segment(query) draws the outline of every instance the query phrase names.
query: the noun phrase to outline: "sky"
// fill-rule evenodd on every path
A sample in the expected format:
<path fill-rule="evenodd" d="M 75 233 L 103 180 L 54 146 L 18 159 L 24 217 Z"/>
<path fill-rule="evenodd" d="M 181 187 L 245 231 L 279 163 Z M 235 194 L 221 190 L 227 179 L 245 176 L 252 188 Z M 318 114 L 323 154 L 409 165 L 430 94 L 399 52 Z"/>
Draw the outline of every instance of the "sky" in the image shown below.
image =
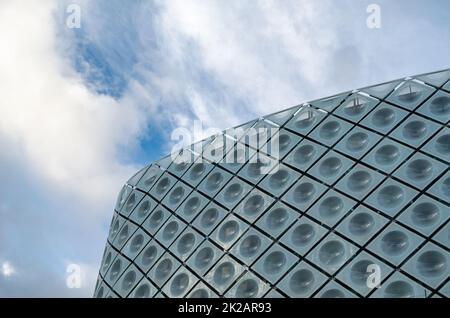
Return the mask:
<path fill-rule="evenodd" d="M 407 76 L 449 68 L 450 2 L 446 0 L 280 0 L 276 1 L 206 0 L 127 1 L 115 0 L 77 1 L 39 0 L 0 1 L 0 297 L 92 297 L 95 283 L 117 194 L 128 178 L 145 165 L 167 154 L 176 141 L 170 138 L 174 129 L 181 127 L 193 130 L 194 120 L 200 120 L 205 128 L 225 129 L 258 117 L 308 101 L 345 91 Z M 381 14 L 381 28 L 367 28 L 367 6 L 378 4 Z M 69 264 L 79 265 L 81 283 L 75 287 L 67 284 Z M 79 28 L 69 23 L 73 18 L 72 4 L 79 8 Z"/>

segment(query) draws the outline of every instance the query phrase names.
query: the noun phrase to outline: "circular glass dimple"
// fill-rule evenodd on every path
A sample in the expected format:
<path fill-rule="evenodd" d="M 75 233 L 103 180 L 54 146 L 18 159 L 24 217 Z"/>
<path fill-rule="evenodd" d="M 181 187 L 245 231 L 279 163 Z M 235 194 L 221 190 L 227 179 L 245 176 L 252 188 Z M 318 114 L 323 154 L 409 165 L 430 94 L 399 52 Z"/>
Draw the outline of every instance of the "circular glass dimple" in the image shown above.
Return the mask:
<path fill-rule="evenodd" d="M 148 266 L 149 265 L 155 260 L 157 253 L 157 249 L 154 245 L 150 245 L 152 246 L 147 247 L 142 255 L 142 263 L 144 266 Z"/>
<path fill-rule="evenodd" d="M 247 215 L 252 216 L 257 214 L 263 210 L 264 206 L 264 197 L 258 194 L 254 194 L 256 195 L 253 195 L 247 199 L 244 205 L 244 213 Z"/>
<path fill-rule="evenodd" d="M 198 289 L 193 292 L 192 293 L 189 297 L 190 298 L 209 298 L 209 294 L 207 290 L 203 288 L 199 289 Z"/>
<path fill-rule="evenodd" d="M 113 253 L 109 252 L 106 257 L 103 263 L 103 266 L 102 266 L 105 271 L 109 266 L 111 263 L 112 258 L 112 254 Z"/>
<path fill-rule="evenodd" d="M 369 260 L 360 260 L 353 265 L 350 270 L 350 278 L 353 283 L 360 286 L 366 286 L 368 278 L 372 271 L 368 271 L 369 266 L 373 265 L 373 262 Z"/>
<path fill-rule="evenodd" d="M 203 163 L 195 163 L 192 168 L 190 172 L 190 178 L 194 180 L 195 180 L 201 177 L 204 172 L 206 167 L 205 166 Z"/>
<path fill-rule="evenodd" d="M 314 157 L 316 153 L 315 147 L 312 145 L 307 144 L 300 147 L 294 152 L 294 161 L 298 164 L 305 164 L 310 162 Z"/>
<path fill-rule="evenodd" d="M 207 190 L 212 191 L 213 191 L 217 190 L 220 186 L 223 180 L 223 176 L 222 173 L 218 172 L 214 172 L 208 176 L 206 182 L 206 186 Z"/>
<path fill-rule="evenodd" d="M 149 224 L 150 228 L 154 229 L 159 226 L 159 225 L 163 219 L 164 215 L 163 211 L 159 209 L 154 212 L 153 212 L 151 216 L 150 215 Z"/>
<path fill-rule="evenodd" d="M 118 208 L 123 205 L 124 201 L 125 203 L 125 197 L 127 192 L 127 187 L 128 186 L 124 185 L 121 190 L 118 196 L 116 203 L 116 208 Z"/>
<path fill-rule="evenodd" d="M 308 112 L 303 113 L 299 116 L 297 116 L 297 118 L 295 122 L 296 127 L 300 129 L 306 129 L 312 126 L 316 119 L 316 115 L 312 111 L 308 111 Z"/>
<path fill-rule="evenodd" d="M 396 116 L 394 110 L 393 110 L 389 108 L 382 108 L 378 110 L 377 110 L 372 117 L 372 123 L 376 126 L 380 128 L 389 126 L 390 125 L 395 121 Z"/>
<path fill-rule="evenodd" d="M 418 226 L 425 227 L 431 226 L 437 223 L 440 217 L 440 211 L 438 206 L 430 202 L 424 202 L 415 206 L 412 211 L 411 218 L 414 224 Z"/>
<path fill-rule="evenodd" d="M 168 277 L 172 271 L 173 263 L 171 259 L 166 258 L 159 262 L 155 270 L 155 278 L 158 280 L 162 280 Z"/>
<path fill-rule="evenodd" d="M 330 177 L 334 176 L 338 173 L 342 166 L 342 163 L 340 159 L 336 157 L 329 157 L 322 162 L 319 167 L 319 171 L 322 176 L 326 177 Z"/>
<path fill-rule="evenodd" d="M 332 138 L 336 137 L 341 129 L 341 126 L 339 122 L 334 120 L 326 123 L 320 128 L 320 132 L 319 133 L 322 138 Z"/>
<path fill-rule="evenodd" d="M 187 167 L 188 166 L 188 162 L 184 161 L 182 161 L 175 164 L 175 170 L 179 172 L 180 172 L 184 171 Z"/>
<path fill-rule="evenodd" d="M 308 269 L 302 269 L 295 272 L 290 279 L 289 284 L 290 289 L 295 293 L 298 294 L 302 294 L 307 292 L 311 289 L 313 285 L 315 280 L 314 275 L 312 271 Z"/>
<path fill-rule="evenodd" d="M 122 289 L 127 290 L 129 290 L 134 284 L 136 280 L 136 272 L 132 270 L 128 272 L 127 272 L 124 277 L 122 281 Z"/>
<path fill-rule="evenodd" d="M 170 179 L 167 177 L 165 177 L 161 179 L 156 186 L 156 192 L 160 195 L 162 194 L 169 188 L 170 184 Z"/>
<path fill-rule="evenodd" d="M 189 275 L 185 273 L 180 273 L 173 279 L 170 288 L 171 294 L 176 297 L 181 295 L 185 292 L 189 285 L 190 279 L 189 280 Z"/>
<path fill-rule="evenodd" d="M 113 264 L 110 270 L 110 279 L 113 281 L 117 278 L 121 271 L 122 265 L 122 261 L 119 259 L 117 259 Z"/>
<path fill-rule="evenodd" d="M 281 228 L 285 224 L 288 219 L 288 213 L 285 208 L 280 207 L 273 210 L 269 213 L 268 214 L 266 220 L 266 224 L 270 229 L 274 229 L 276 230 Z"/>
<path fill-rule="evenodd" d="M 364 102 L 365 101 L 361 102 L 359 97 L 356 97 L 349 101 L 345 107 L 344 106 L 344 111 L 347 115 L 352 116 L 358 116 L 365 112 L 365 107 L 366 103 Z"/>
<path fill-rule="evenodd" d="M 418 257 L 416 265 L 418 270 L 423 276 L 428 277 L 438 277 L 445 273 L 448 267 L 448 263 L 446 258 L 441 252 L 432 250 L 431 251 L 427 251 L 423 253 Z"/>
<path fill-rule="evenodd" d="M 352 191 L 356 192 L 360 192 L 365 190 L 369 188 L 370 184 L 371 184 L 372 178 L 369 172 L 365 171 L 357 171 L 350 175 L 347 182 L 347 187 Z"/>
<path fill-rule="evenodd" d="M 384 292 L 384 297 L 387 298 L 414 298 L 415 296 L 414 289 L 412 285 L 407 282 L 403 281 L 394 281 L 387 286 Z"/>
<path fill-rule="evenodd" d="M 119 234 L 118 241 L 117 241 L 119 245 L 122 245 L 127 239 L 129 235 L 129 229 L 127 224 L 125 224 L 121 230 Z"/>
<path fill-rule="evenodd" d="M 399 157 L 400 153 L 398 148 L 396 146 L 392 145 L 383 145 L 382 147 L 378 148 L 378 149 L 375 153 L 375 160 L 378 164 L 385 165 L 391 165 L 397 161 Z"/>
<path fill-rule="evenodd" d="M 265 162 L 258 158 L 256 162 L 249 162 L 248 164 L 247 171 L 247 175 L 252 178 L 258 178 L 261 176 L 263 168 L 269 165 L 269 162 Z"/>
<path fill-rule="evenodd" d="M 405 125 L 403 129 L 403 136 L 408 139 L 413 140 L 422 138 L 426 135 L 427 129 L 426 123 L 422 121 L 418 120 L 414 120 Z"/>
<path fill-rule="evenodd" d="M 345 258 L 345 248 L 344 244 L 340 241 L 336 240 L 332 240 L 327 242 L 320 247 L 318 256 L 321 263 L 325 265 L 330 265 L 332 266 L 340 264 Z"/>
<path fill-rule="evenodd" d="M 180 202 L 184 195 L 185 191 L 184 187 L 178 186 L 171 192 L 169 198 L 169 202 L 172 204 L 176 204 Z"/>
<path fill-rule="evenodd" d="M 177 249 L 180 254 L 185 254 L 192 250 L 193 246 L 194 247 L 196 239 L 195 235 L 192 233 L 184 233 L 186 234 L 182 235 L 178 242 Z"/>
<path fill-rule="evenodd" d="M 399 93 L 398 98 L 401 101 L 407 103 L 413 103 L 419 100 L 422 95 L 422 91 L 418 90 L 414 87 L 411 87 L 409 84 L 408 87 L 403 87 Z"/>
<path fill-rule="evenodd" d="M 234 264 L 228 261 L 219 265 L 215 271 L 213 276 L 214 282 L 220 286 L 226 284 L 234 277 L 235 273 L 235 268 Z"/>
<path fill-rule="evenodd" d="M 96 295 L 97 298 L 102 298 L 104 293 L 104 289 L 103 286 L 101 287 L 100 288 L 97 293 L 97 297 Z"/>
<path fill-rule="evenodd" d="M 186 215 L 193 215 L 199 207 L 201 202 L 199 198 L 200 197 L 195 196 L 188 199 L 188 200 L 184 206 L 183 213 Z"/>
<path fill-rule="evenodd" d="M 260 248 L 262 243 L 260 237 L 254 234 L 247 236 L 241 243 L 239 248 L 240 254 L 244 257 L 249 258 L 255 256 L 258 251 Z"/>
<path fill-rule="evenodd" d="M 206 268 L 212 261 L 214 257 L 214 250 L 210 247 L 206 246 L 208 247 L 203 247 L 197 254 L 195 257 L 195 266 L 199 268 Z"/>
<path fill-rule="evenodd" d="M 436 140 L 435 145 L 435 147 L 438 152 L 445 155 L 449 155 L 450 153 L 450 134 L 446 134 L 441 136 Z"/>
<path fill-rule="evenodd" d="M 129 212 L 134 206 L 136 202 L 136 198 L 135 193 L 134 194 L 133 192 L 127 200 L 126 206 L 125 207 L 126 211 L 128 211 Z"/>
<path fill-rule="evenodd" d="M 340 198 L 336 196 L 331 196 L 322 201 L 319 207 L 319 213 L 322 217 L 327 218 L 332 218 L 336 217 L 339 213 L 341 213 L 344 207 L 344 203 L 341 198 Z"/>
<path fill-rule="evenodd" d="M 282 132 L 276 140 L 275 145 L 276 145 L 278 141 L 279 150 L 282 152 L 285 151 L 289 146 L 291 142 L 291 137 L 287 134 L 283 134 Z"/>
<path fill-rule="evenodd" d="M 150 294 L 150 288 L 148 284 L 143 284 L 139 286 L 134 294 L 135 297 L 138 298 L 148 298 Z"/>
<path fill-rule="evenodd" d="M 169 222 L 164 228 L 162 235 L 163 240 L 167 241 L 172 239 L 175 236 L 179 229 L 179 225 L 177 221 L 176 220 L 172 220 L 174 221 Z"/>
<path fill-rule="evenodd" d="M 400 255 L 406 251 L 409 245 L 409 240 L 407 235 L 403 232 L 398 230 L 393 230 L 395 231 L 391 231 L 384 235 L 381 241 L 381 250 L 385 253 L 391 256 L 396 256 Z"/>
<path fill-rule="evenodd" d="M 314 239 L 315 235 L 315 230 L 314 228 L 311 224 L 305 223 L 304 224 L 298 225 L 294 230 L 291 235 L 291 240 L 294 245 L 298 246 L 302 246 L 306 245 L 312 241 Z"/>
<path fill-rule="evenodd" d="M 402 188 L 396 185 L 390 185 L 382 188 L 378 195 L 377 199 L 379 204 L 383 207 L 388 208 L 394 208 L 398 206 L 403 202 L 404 198 L 404 192 Z"/>
<path fill-rule="evenodd" d="M 206 228 L 208 228 L 215 224 L 217 222 L 219 215 L 219 213 L 217 209 L 215 208 L 210 208 L 204 212 L 201 218 L 201 225 Z"/>
<path fill-rule="evenodd" d="M 428 179 L 432 176 L 433 172 L 433 166 L 430 161 L 429 161 L 425 159 L 418 159 L 411 162 L 407 165 L 406 173 L 409 178 L 411 179 L 420 181 Z"/>
<path fill-rule="evenodd" d="M 118 220 L 116 220 L 113 227 L 112 226 L 111 237 L 115 236 L 118 232 L 120 227 L 120 221 Z"/>
<path fill-rule="evenodd" d="M 307 202 L 312 199 L 316 191 L 315 187 L 312 183 L 308 182 L 304 182 L 297 186 L 294 191 L 293 196 L 294 200 L 298 203 L 303 203 Z"/>
<path fill-rule="evenodd" d="M 239 233 L 239 223 L 235 220 L 229 220 L 223 224 L 220 228 L 219 231 L 218 236 L 221 241 L 225 243 L 228 243 L 232 241 L 236 238 Z"/>
<path fill-rule="evenodd" d="M 143 245 L 144 241 L 144 236 L 141 234 L 136 234 L 131 241 L 130 246 L 130 251 L 133 253 L 135 253 L 139 251 Z"/>
<path fill-rule="evenodd" d="M 227 188 L 224 194 L 224 197 L 226 201 L 230 202 L 235 201 L 239 198 L 243 191 L 243 188 L 241 184 L 239 183 L 234 183 L 227 187 Z"/>
<path fill-rule="evenodd" d="M 352 151 L 360 151 L 367 147 L 369 138 L 367 134 L 363 132 L 359 132 L 352 134 L 347 140 L 346 145 L 347 149 L 351 150 Z"/>
<path fill-rule="evenodd" d="M 345 298 L 345 293 L 338 289 L 330 289 L 326 291 L 321 295 L 321 298 Z"/>
<path fill-rule="evenodd" d="M 217 157 L 223 155 L 222 150 L 221 152 L 220 146 L 216 145 L 218 146 L 214 146 L 217 147 L 210 150 L 210 152 L 211 156 L 213 157 Z M 217 159 L 219 159 L 218 157 Z"/>
<path fill-rule="evenodd" d="M 151 185 L 156 181 L 157 176 L 155 175 L 151 175 L 147 177 L 144 182 L 145 186 L 149 187 Z"/>
<path fill-rule="evenodd" d="M 433 114 L 438 115 L 446 115 L 450 113 L 450 97 L 444 96 L 439 96 L 441 97 L 434 98 L 431 103 L 429 107 L 430 110 Z"/>
<path fill-rule="evenodd" d="M 362 212 L 355 215 L 350 219 L 348 227 L 351 234 L 359 236 L 361 235 L 365 235 L 371 232 L 374 226 L 375 222 L 374 217 L 368 213 L 364 212 Z"/>
<path fill-rule="evenodd" d="M 440 187 L 443 194 L 447 196 L 448 197 L 450 197 L 450 177 L 447 177 L 442 183 Z"/>
<path fill-rule="evenodd" d="M 263 265 L 264 271 L 270 275 L 274 275 L 280 273 L 280 272 L 285 265 L 287 260 L 286 256 L 283 252 L 279 251 L 274 251 L 269 254 L 265 259 Z"/>
<path fill-rule="evenodd" d="M 270 188 L 275 189 L 280 189 L 284 187 L 287 183 L 288 182 L 290 177 L 289 172 L 283 169 L 280 169 L 275 173 L 270 176 L 269 180 L 269 184 Z"/>
<path fill-rule="evenodd" d="M 238 298 L 253 298 L 257 296 L 259 290 L 258 283 L 253 279 L 248 278 L 240 282 L 236 290 L 235 296 Z"/>
<path fill-rule="evenodd" d="M 146 217 L 149 212 L 151 208 L 151 205 L 149 200 L 145 200 L 140 206 L 138 210 L 138 212 L 137 216 L 142 219 L 142 218 Z"/>

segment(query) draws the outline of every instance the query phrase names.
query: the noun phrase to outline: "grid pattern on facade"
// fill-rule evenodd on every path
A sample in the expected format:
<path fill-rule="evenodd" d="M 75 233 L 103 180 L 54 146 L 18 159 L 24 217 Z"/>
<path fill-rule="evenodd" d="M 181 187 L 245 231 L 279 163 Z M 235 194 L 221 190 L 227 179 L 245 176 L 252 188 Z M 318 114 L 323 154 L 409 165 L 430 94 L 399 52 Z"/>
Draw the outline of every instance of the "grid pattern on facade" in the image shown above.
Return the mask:
<path fill-rule="evenodd" d="M 247 128 L 263 126 L 279 127 L 280 160 L 275 173 L 263 174 L 259 170 L 268 162 L 222 163 L 195 151 L 195 147 L 185 150 L 191 157 L 189 162 L 172 162 L 170 156 L 146 167 L 130 179 L 123 188 L 117 201 L 95 291 L 96 297 L 409 297 L 450 297 L 450 70 L 416 76 L 357 90 L 297 106 L 243 125 Z M 370 273 L 367 269 L 370 264 L 377 265 L 382 278 L 378 289 L 366 283 Z M 204 148 L 213 147 L 220 136 L 200 141 Z M 247 150 L 245 134 L 233 140 Z M 226 156 L 233 148 L 218 153 Z M 263 158 L 271 156 L 257 153 Z"/>

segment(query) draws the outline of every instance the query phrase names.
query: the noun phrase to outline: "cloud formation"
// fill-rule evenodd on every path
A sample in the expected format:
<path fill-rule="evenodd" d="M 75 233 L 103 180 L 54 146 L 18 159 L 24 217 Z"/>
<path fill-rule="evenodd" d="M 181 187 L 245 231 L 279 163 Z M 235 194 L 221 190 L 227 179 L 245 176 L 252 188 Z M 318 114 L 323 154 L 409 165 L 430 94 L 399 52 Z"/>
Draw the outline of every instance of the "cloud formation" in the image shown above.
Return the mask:
<path fill-rule="evenodd" d="M 198 119 L 207 127 L 226 128 L 309 100 L 407 75 L 447 68 L 450 45 L 446 39 L 450 23 L 444 14 L 450 6 L 437 0 L 424 2 L 415 0 L 379 1 L 382 11 L 382 29 L 372 31 L 366 27 L 366 8 L 371 1 L 290 0 L 282 1 L 199 1 L 195 0 L 151 1 L 0 1 L 0 173 L 0 262 L 6 262 L 15 270 L 13 275 L 0 275 L 0 296 L 91 296 L 116 195 L 124 181 L 145 162 L 156 159 L 169 151 L 171 130 L 179 126 L 192 128 L 193 120 Z M 75 262 L 82 266 L 85 282 L 80 290 L 68 289 L 66 285 L 66 266 Z M 68 29 L 65 23 L 67 4 L 76 2 L 81 6 L 81 29 Z"/>
<path fill-rule="evenodd" d="M 132 147 L 143 124 L 140 110 L 132 105 L 125 107 L 109 96 L 95 94 L 84 85 L 81 77 L 70 67 L 70 63 L 57 53 L 56 25 L 53 16 L 58 7 L 55 1 L 25 2 L 8 2 L 0 2 L 0 32 L 3 44 L 0 53 L 0 89 L 2 100 L 0 104 L 0 133 L 2 173 L 0 201 L 3 222 L 0 226 L 1 242 L 0 257 L 17 263 L 19 275 L 11 281 L 28 276 L 29 288 L 15 293 L 2 283 L 0 295 L 46 295 L 34 281 L 43 279 L 41 271 L 45 270 L 51 276 L 48 280 L 64 282 L 62 259 L 71 256 L 80 263 L 87 255 L 90 261 L 100 259 L 89 252 L 85 253 L 80 249 L 93 244 L 97 254 L 105 236 L 99 229 L 109 217 L 116 194 L 127 177 L 132 174 L 136 167 L 122 163 L 122 156 L 118 151 L 120 147 Z M 52 266 L 60 266 L 59 273 L 52 272 Z M 49 290 L 47 295 L 55 295 L 56 290 Z M 79 254 L 71 252 L 71 248 L 78 250 Z M 87 242 L 88 237 L 93 243 Z"/>

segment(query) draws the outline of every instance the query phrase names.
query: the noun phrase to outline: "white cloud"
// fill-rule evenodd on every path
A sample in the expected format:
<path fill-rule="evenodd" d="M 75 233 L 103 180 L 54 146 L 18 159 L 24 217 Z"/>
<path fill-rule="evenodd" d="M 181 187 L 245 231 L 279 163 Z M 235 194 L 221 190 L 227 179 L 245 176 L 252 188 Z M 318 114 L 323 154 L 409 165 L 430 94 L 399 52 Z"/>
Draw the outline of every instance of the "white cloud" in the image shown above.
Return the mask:
<path fill-rule="evenodd" d="M 202 87 L 191 87 L 188 97 L 195 115 L 210 125 L 217 125 L 217 118 L 225 111 L 229 115 L 222 117 L 221 126 L 240 124 L 243 116 L 250 114 L 263 114 L 296 104 L 308 96 L 306 88 L 322 86 L 323 79 L 329 65 L 329 58 L 336 47 L 335 22 L 329 10 L 330 5 L 328 1 L 284 1 L 282 5 L 275 1 L 246 2 L 238 1 L 191 1 L 163 1 L 160 27 L 171 60 L 201 68 L 222 85 L 225 97 L 215 98 Z M 240 97 L 242 103 L 238 105 L 234 102 Z M 190 53 L 184 48 L 193 48 Z"/>
<path fill-rule="evenodd" d="M 117 148 L 134 142 L 143 124 L 139 109 L 130 105 L 125 108 L 110 97 L 95 95 L 84 86 L 80 77 L 70 69 L 70 64 L 57 54 L 55 28 L 65 27 L 60 25 L 55 26 L 52 14 L 57 7 L 56 1 L 41 1 L 11 2 L 0 3 L 0 33 L 3 43 L 0 52 L 0 85 L 2 100 L 0 104 L 0 134 L 14 139 L 18 148 L 23 149 L 24 155 L 33 168 L 34 172 L 59 190 L 66 189 L 96 203 L 112 199 L 111 194 L 117 191 L 117 185 L 135 169 L 120 164 Z"/>
<path fill-rule="evenodd" d="M 180 0 L 145 2 L 78 1 L 82 6 L 81 26 L 87 40 L 95 44 L 114 71 L 124 76 L 128 84 L 120 100 L 97 94 L 73 68 L 73 59 L 79 55 L 76 39 L 66 28 L 64 19 L 65 7 L 56 0 L 35 1 L 0 1 L 0 171 L 2 175 L 0 182 L 0 250 L 2 259 L 8 259 L 18 275 L 9 276 L 7 287 L 0 290 L 0 295 L 91 296 L 106 229 L 120 185 L 138 168 L 123 162 L 132 162 L 128 154 L 134 151 L 149 124 L 158 132 L 157 138 L 169 138 L 173 126 L 192 127 L 193 119 L 201 119 L 206 127 L 226 128 L 256 117 L 316 98 L 361 86 L 440 67 L 447 62 L 448 42 L 439 41 L 446 29 L 435 25 L 432 19 L 411 28 L 407 21 L 419 21 L 420 8 L 414 13 L 412 1 L 387 2 L 380 0 L 383 12 L 383 29 L 371 32 L 365 27 L 366 15 L 364 2 L 317 0 L 252 1 Z M 74 294 L 65 287 L 65 267 L 67 258 L 84 264 L 86 285 Z M 86 61 L 82 61 L 85 72 L 102 76 L 101 72 Z M 395 8 L 401 2 L 409 8 L 407 12 Z M 95 85 L 114 85 L 106 81 Z M 170 145 L 164 139 L 161 147 Z"/>
<path fill-rule="evenodd" d="M 8 186 L 13 188 L 10 197 L 0 198 L 11 206 L 1 212 L 7 221 L 1 225 L 2 243 L 9 248 L 3 252 L 20 259 L 17 267 L 22 270 L 39 255 L 41 264 L 32 267 L 36 272 L 26 272 L 28 284 L 38 286 L 42 277 L 52 276 L 55 281 L 53 288 L 64 288 L 64 261 L 58 258 L 72 258 L 77 251 L 81 253 L 80 261 L 98 262 L 101 254 L 102 224 L 107 224 L 119 187 L 137 168 L 122 163 L 143 133 L 150 117 L 169 126 L 189 126 L 192 119 L 199 118 L 207 126 L 229 127 L 256 113 L 264 113 L 297 100 L 298 92 L 285 78 L 301 72 L 285 68 L 283 58 L 292 63 L 313 58 L 310 51 L 299 49 L 301 45 L 313 46 L 308 30 L 301 31 L 287 8 L 276 11 L 270 2 L 260 9 L 233 1 L 228 9 L 223 2 L 161 2 L 153 28 L 161 35 L 160 52 L 155 52 L 149 44 L 145 28 L 147 16 L 134 13 L 140 42 L 131 47 L 121 46 L 120 32 L 114 33 L 115 28 L 128 27 L 127 21 L 117 21 L 123 25 L 106 26 L 111 33 L 104 32 L 106 18 L 98 19 L 102 8 L 83 1 L 81 22 L 90 39 L 104 49 L 113 44 L 120 55 L 129 50 L 138 56 L 136 73 L 144 80 L 131 79 L 123 97 L 117 100 L 90 90 L 80 75 L 74 71 L 70 58 L 77 53 L 72 45 L 74 40 L 61 17 L 66 9 L 56 1 L 0 2 L 0 95 L 0 138 L 4 151 L 0 159 L 9 166 L 21 171 Z M 305 10 L 297 12 L 304 21 L 311 19 L 311 4 L 305 2 Z M 241 14 L 254 12 L 254 25 L 242 21 Z M 147 69 L 148 60 L 156 58 L 159 64 L 157 72 Z M 329 46 L 326 36 L 313 41 L 320 46 Z M 89 240 L 95 240 L 88 252 L 82 252 Z M 290 19 L 292 25 L 284 28 L 282 19 Z M 25 248 L 25 254 L 12 247 L 18 244 Z M 36 243 L 37 250 L 27 244 L 27 240 Z M 34 195 L 22 196 L 24 191 L 34 191 Z M 87 285 L 85 291 L 89 296 L 92 283 Z M 311 72 L 310 66 L 303 66 L 304 72 Z M 208 82 L 203 76 L 210 76 L 213 83 Z M 266 43 L 276 42 L 275 49 Z M 265 53 L 261 51 L 265 47 L 271 49 Z M 39 200 L 34 207 L 31 200 Z M 24 234 L 14 238 L 15 232 Z M 58 248 L 52 248 L 56 239 Z M 45 262 L 53 262 L 50 268 Z M 92 274 L 86 278 L 92 282 Z M 16 285 L 23 286 L 24 280 Z"/>
<path fill-rule="evenodd" d="M 0 1 L 0 132 L 2 177 L 0 198 L 2 221 L 0 228 L 1 241 L 0 257 L 12 256 L 18 263 L 18 268 L 24 270 L 24 277 L 9 281 L 2 289 L 0 295 L 58 295 L 64 287 L 64 267 L 61 258 L 78 253 L 83 261 L 93 263 L 87 266 L 98 268 L 105 237 L 103 225 L 108 223 L 116 196 L 123 182 L 136 171 L 137 167 L 121 163 L 128 158 L 120 153 L 119 149 L 132 151 L 137 143 L 137 138 L 142 132 L 145 118 L 138 107 L 125 101 L 119 102 L 107 96 L 101 96 L 87 89 L 79 75 L 72 70 L 70 62 L 58 53 L 57 48 L 64 39 L 57 37 L 57 30 L 66 25 L 55 25 L 54 13 L 61 14 L 57 1 Z M 93 275 L 89 274 L 87 283 L 80 295 L 91 296 Z M 3 263 L 2 272 L 5 277 L 15 272 L 10 263 Z M 39 289 L 42 279 L 53 280 L 46 288 Z M 7 167 L 13 168 L 14 174 L 2 169 Z M 11 179 L 5 180 L 10 173 Z"/>

